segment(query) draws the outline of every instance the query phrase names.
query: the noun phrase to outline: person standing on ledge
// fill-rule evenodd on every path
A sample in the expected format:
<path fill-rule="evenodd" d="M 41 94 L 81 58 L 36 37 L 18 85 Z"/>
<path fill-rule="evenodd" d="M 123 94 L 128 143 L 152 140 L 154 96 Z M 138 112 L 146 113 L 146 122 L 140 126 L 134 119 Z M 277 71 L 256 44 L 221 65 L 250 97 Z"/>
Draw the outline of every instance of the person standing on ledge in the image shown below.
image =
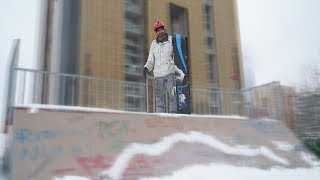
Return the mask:
<path fill-rule="evenodd" d="M 155 104 L 157 113 L 165 113 L 165 108 L 164 96 L 167 91 L 169 95 L 169 113 L 177 113 L 176 86 L 176 81 L 175 72 L 177 68 L 174 63 L 173 54 L 172 36 L 169 36 L 164 26 L 164 22 L 159 21 L 154 24 L 153 28 L 155 32 L 157 37 L 152 41 L 149 52 L 148 58 L 143 71 L 145 78 L 149 72 L 153 71 L 155 79 L 155 92 L 156 100 Z"/>

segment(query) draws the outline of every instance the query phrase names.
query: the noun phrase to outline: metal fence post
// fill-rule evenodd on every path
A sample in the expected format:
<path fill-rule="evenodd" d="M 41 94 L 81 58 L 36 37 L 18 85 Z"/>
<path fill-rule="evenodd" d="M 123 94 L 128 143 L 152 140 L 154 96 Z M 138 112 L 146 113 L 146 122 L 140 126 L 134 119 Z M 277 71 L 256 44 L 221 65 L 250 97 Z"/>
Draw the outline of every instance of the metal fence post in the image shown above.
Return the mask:
<path fill-rule="evenodd" d="M 75 79 L 74 81 L 75 77 L 73 75 L 72 80 L 72 100 L 71 105 L 74 106 L 75 102 L 75 95 L 76 97 L 75 88 Z"/>
<path fill-rule="evenodd" d="M 146 78 L 146 94 L 147 98 L 146 96 L 146 102 L 147 112 L 149 112 L 149 97 L 148 84 L 149 86 L 148 82 L 148 78 Z"/>
<path fill-rule="evenodd" d="M 65 105 L 66 105 L 67 102 L 65 101 L 66 99 L 66 90 L 67 92 L 66 85 L 66 80 L 64 76 L 61 76 L 62 80 L 62 95 L 63 93 L 62 98 L 62 103 L 60 104 Z"/>
<path fill-rule="evenodd" d="M 21 101 L 23 105 L 24 103 L 24 98 L 25 92 L 24 94 L 25 90 L 25 85 L 26 77 L 26 73 L 27 72 L 23 71 L 23 77 L 22 90 L 22 100 Z"/>
<path fill-rule="evenodd" d="M 106 102 L 107 97 L 106 94 L 107 88 L 105 80 L 103 80 L 104 87 L 103 90 L 103 104 L 106 108 L 107 105 L 106 104 L 107 100 Z M 112 96 L 111 97 L 111 101 L 113 105 L 113 89 L 111 89 Z M 113 84 L 112 86 L 113 82 L 112 80 L 111 83 L 111 87 L 113 87 Z"/>
<path fill-rule="evenodd" d="M 121 108 L 120 102 L 121 102 L 120 98 L 121 90 L 121 83 L 119 83 L 118 90 L 119 95 L 118 96 L 118 110 L 122 109 Z"/>

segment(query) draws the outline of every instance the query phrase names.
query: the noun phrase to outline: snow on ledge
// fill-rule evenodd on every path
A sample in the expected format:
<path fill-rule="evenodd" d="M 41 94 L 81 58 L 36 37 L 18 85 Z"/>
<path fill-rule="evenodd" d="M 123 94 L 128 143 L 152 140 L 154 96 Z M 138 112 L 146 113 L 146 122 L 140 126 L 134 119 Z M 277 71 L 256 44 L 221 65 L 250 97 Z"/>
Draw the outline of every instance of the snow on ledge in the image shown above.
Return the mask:
<path fill-rule="evenodd" d="M 226 119 L 250 120 L 246 117 L 234 115 L 202 115 L 190 114 L 192 115 L 184 114 L 180 114 L 160 113 L 156 113 L 138 112 L 134 112 L 117 110 L 100 108 L 93 108 L 77 106 L 66 106 L 58 105 L 38 104 L 19 104 L 14 106 L 16 108 L 24 108 L 29 109 L 29 113 L 36 113 L 41 109 L 51 110 L 64 111 L 79 111 L 83 112 L 110 113 L 129 114 L 150 115 L 154 115 L 164 117 L 192 117 L 205 118 Z"/>
<path fill-rule="evenodd" d="M 54 177 L 53 180 L 90 180 L 90 179 L 86 177 L 76 176 L 65 176 L 63 177 Z"/>

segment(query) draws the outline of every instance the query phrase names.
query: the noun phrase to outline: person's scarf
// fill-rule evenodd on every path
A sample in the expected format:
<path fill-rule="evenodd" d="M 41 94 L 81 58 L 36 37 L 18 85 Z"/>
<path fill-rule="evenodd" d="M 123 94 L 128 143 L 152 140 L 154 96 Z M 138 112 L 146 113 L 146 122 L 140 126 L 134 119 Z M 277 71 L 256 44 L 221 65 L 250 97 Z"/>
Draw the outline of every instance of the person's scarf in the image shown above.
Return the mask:
<path fill-rule="evenodd" d="M 156 40 L 157 43 L 161 42 L 162 43 L 166 41 L 168 41 L 168 33 L 164 33 L 164 35 L 161 39 L 161 37 L 157 37 Z"/>

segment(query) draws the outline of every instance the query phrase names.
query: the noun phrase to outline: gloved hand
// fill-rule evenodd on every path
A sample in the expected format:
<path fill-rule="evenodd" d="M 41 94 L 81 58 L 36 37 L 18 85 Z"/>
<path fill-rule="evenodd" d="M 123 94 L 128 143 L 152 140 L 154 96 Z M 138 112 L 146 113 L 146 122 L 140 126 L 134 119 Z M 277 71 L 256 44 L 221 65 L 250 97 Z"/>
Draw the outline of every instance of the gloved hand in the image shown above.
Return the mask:
<path fill-rule="evenodd" d="M 148 69 L 145 67 L 144 66 L 143 72 L 145 79 L 147 76 L 148 73 L 149 75 Z"/>

